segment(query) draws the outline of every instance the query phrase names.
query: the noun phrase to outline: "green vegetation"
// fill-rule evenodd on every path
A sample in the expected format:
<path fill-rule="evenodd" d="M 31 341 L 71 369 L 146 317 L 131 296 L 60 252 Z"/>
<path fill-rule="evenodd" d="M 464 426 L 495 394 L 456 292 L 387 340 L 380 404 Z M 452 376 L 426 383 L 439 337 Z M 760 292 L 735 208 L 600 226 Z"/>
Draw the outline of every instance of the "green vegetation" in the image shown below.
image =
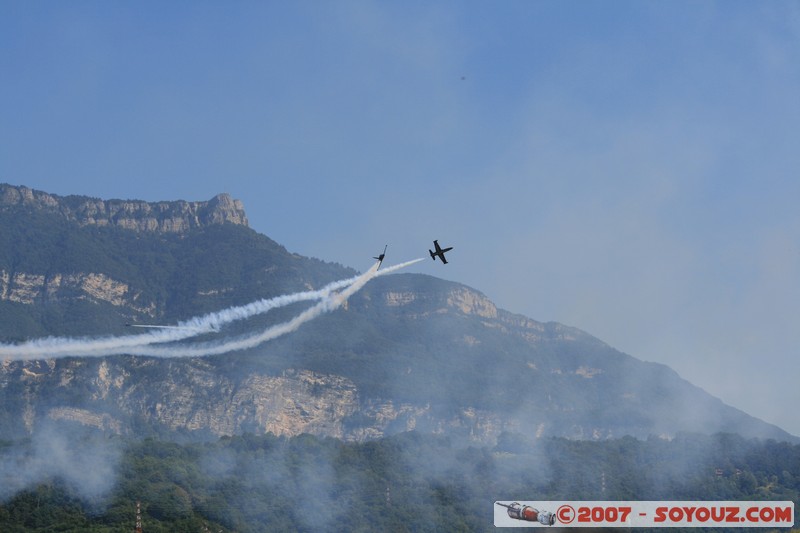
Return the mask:
<path fill-rule="evenodd" d="M 0 337 L 5 341 L 48 335 L 72 335 L 105 334 L 123 331 L 124 323 L 140 318 L 153 320 L 142 312 L 136 313 L 132 309 L 156 309 L 157 320 L 173 321 L 263 297 L 268 297 L 322 284 L 352 275 L 353 271 L 340 266 L 294 255 L 270 239 L 244 226 L 231 224 L 213 225 L 179 234 L 143 233 L 116 227 L 82 226 L 66 220 L 58 213 L 20 207 L 0 209 L 0 267 L 11 279 L 18 273 L 45 277 L 49 282 L 55 275 L 102 274 L 129 287 L 125 306 L 115 306 L 105 302 L 88 299 L 77 290 L 65 288 L 37 296 L 34 306 L 8 300 L 0 301 Z"/>
<path fill-rule="evenodd" d="M 682 435 L 670 441 L 655 439 L 641 441 L 628 437 L 600 442 L 572 441 L 558 438 L 531 441 L 520 435 L 503 434 L 496 448 L 477 447 L 451 439 L 412 432 L 376 441 L 355 444 L 305 435 L 292 438 L 245 435 L 221 439 L 213 443 L 184 445 L 151 439 L 132 442 L 111 441 L 125 449 L 116 467 L 117 482 L 108 494 L 88 496 L 65 476 L 44 478 L 0 504 L 0 529 L 4 532 L 29 531 L 133 531 L 136 500 L 141 502 L 145 532 L 241 531 L 493 531 L 493 502 L 499 499 L 540 500 L 558 499 L 613 500 L 790 500 L 800 503 L 800 446 L 772 441 L 746 440 L 730 433 L 710 436 Z M 31 444 L 4 443 L 0 449 L 4 466 L 9 464 L 10 455 Z M 96 434 L 94 441 L 109 440 Z"/>

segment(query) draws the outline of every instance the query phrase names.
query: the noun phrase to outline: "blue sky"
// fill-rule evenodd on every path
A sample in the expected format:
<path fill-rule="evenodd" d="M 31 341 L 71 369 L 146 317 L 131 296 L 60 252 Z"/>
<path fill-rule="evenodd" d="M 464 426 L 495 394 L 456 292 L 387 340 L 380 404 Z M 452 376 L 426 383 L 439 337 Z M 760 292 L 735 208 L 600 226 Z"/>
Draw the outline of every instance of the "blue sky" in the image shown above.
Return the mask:
<path fill-rule="evenodd" d="M 800 3 L 775 1 L 571 2 L 18 2 L 0 1 L 0 181 L 56 193 L 143 200 L 206 200 L 223 191 L 243 200 L 252 227 L 296 252 L 366 270 L 386 242 L 391 263 L 424 256 L 432 238 L 454 247 L 447 267 L 427 261 L 414 270 L 469 284 L 509 311 L 575 326 L 638 358 L 663 363 L 729 404 L 800 435 L 800 208 Z"/>

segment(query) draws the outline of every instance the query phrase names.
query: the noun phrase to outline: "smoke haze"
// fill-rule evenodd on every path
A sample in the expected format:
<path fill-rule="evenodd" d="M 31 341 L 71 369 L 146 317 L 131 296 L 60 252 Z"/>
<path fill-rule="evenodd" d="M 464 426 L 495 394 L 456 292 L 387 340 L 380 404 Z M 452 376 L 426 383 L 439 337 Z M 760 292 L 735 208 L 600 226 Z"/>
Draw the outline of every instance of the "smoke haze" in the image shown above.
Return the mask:
<path fill-rule="evenodd" d="M 4 501 L 21 491 L 54 478 L 58 479 L 86 502 L 102 506 L 102 500 L 117 483 L 117 469 L 122 452 L 120 441 L 106 439 L 93 430 L 73 425 L 44 422 L 35 429 L 31 436 L 29 445 L 20 444 L 3 450 L 0 455 L 0 502 Z"/>

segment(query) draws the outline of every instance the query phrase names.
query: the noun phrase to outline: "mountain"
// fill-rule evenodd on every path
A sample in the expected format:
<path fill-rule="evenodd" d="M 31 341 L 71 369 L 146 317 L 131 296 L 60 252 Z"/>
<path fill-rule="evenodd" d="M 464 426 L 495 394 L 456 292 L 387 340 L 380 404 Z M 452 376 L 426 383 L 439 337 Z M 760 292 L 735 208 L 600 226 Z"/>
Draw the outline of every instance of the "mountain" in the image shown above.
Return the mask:
<path fill-rule="evenodd" d="M 290 435 L 305 433 L 361 441 L 410 430 L 462 436 L 477 442 L 492 443 L 504 435 L 519 434 L 526 437 L 559 436 L 582 439 L 603 439 L 622 436 L 673 436 L 682 432 L 734 432 L 745 436 L 797 441 L 796 437 L 729 406 L 687 382 L 666 366 L 636 360 L 582 331 L 556 323 L 543 323 L 499 309 L 481 292 L 466 286 L 419 274 L 395 274 L 373 279 L 340 309 L 313 320 L 291 334 L 247 350 L 206 358 L 162 359 L 132 355 L 3 362 L 0 368 L 0 429 L 5 438 L 25 437 L 44 424 L 59 423 L 100 428 L 108 433 L 135 436 L 155 434 L 178 439 L 203 440 L 244 433 Z M 143 202 L 56 196 L 22 187 L 0 184 L 0 342 L 13 343 L 44 336 L 129 334 L 126 322 L 173 323 L 194 316 L 260 299 L 312 289 L 357 274 L 351 268 L 297 255 L 249 228 L 242 204 L 222 194 L 207 202 Z M 222 332 L 233 335 L 285 321 L 306 307 L 296 303 Z"/>
<path fill-rule="evenodd" d="M 47 335 L 76 335 L 121 333 L 126 322 L 159 320 L 165 322 L 247 301 L 303 289 L 334 278 L 352 276 L 354 270 L 290 254 L 285 248 L 248 228 L 241 202 L 222 194 L 207 202 L 162 202 L 151 204 L 136 201 L 104 200 L 74 196 L 60 197 L 22 187 L 0 185 L 0 322 L 4 339 L 18 340 Z"/>

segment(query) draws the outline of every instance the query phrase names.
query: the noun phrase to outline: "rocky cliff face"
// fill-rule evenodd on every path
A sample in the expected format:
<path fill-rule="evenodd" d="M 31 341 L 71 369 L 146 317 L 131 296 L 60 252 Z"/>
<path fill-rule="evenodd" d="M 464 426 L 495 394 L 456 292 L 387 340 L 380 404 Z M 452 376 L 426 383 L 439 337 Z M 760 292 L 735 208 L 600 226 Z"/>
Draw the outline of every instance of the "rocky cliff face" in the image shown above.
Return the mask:
<path fill-rule="evenodd" d="M 213 365 L 202 359 L 174 361 L 140 358 L 115 358 L 102 360 L 34 361 L 21 363 L 3 362 L 0 368 L 0 390 L 22 391 L 17 400 L 20 404 L 12 424 L 30 434 L 38 425 L 53 421 L 76 423 L 114 434 L 133 435 L 136 424 L 177 432 L 219 436 L 249 433 L 293 436 L 305 433 L 354 441 L 378 438 L 388 434 L 417 429 L 437 433 L 459 431 L 479 442 L 492 443 L 502 430 L 519 430 L 519 424 L 496 413 L 468 408 L 445 417 L 435 413 L 430 404 L 397 403 L 387 398 L 364 398 L 353 382 L 340 376 L 290 368 L 279 375 L 254 374 L 238 381 L 218 374 Z M 82 397 L 77 401 L 69 391 L 82 390 Z M 52 400 L 63 396 L 70 400 Z"/>
<path fill-rule="evenodd" d="M 192 229 L 215 224 L 231 223 L 247 226 L 248 221 L 241 201 L 233 199 L 227 194 L 220 194 L 206 202 L 175 201 L 150 203 L 141 201 L 105 200 L 79 196 L 62 197 L 20 186 L 0 184 L 0 210 L 15 207 L 21 207 L 57 213 L 69 220 L 76 222 L 82 226 L 114 226 L 140 232 L 182 233 Z"/>
<path fill-rule="evenodd" d="M 54 421 L 78 424 L 117 434 L 132 435 L 144 428 L 205 438 L 250 433 L 294 436 L 303 433 L 360 441 L 412 430 L 461 436 L 491 446 L 504 431 L 536 437 L 556 435 L 585 439 L 601 439 L 629 434 L 670 436 L 679 431 L 723 431 L 738 428 L 744 434 L 781 438 L 787 435 L 732 409 L 685 382 L 664 367 L 645 364 L 617 352 L 587 334 L 559 324 L 544 324 L 497 309 L 484 295 L 454 283 L 442 291 L 377 290 L 356 299 L 348 310 L 340 311 L 348 322 L 359 328 L 358 313 L 373 315 L 376 305 L 426 325 L 436 320 L 466 322 L 470 327 L 450 332 L 442 345 L 451 345 L 453 353 L 440 362 L 433 361 L 440 346 L 425 354 L 410 346 L 384 352 L 379 345 L 366 354 L 368 380 L 380 380 L 380 386 L 362 387 L 363 379 L 310 369 L 302 353 L 318 349 L 301 343 L 285 354 L 285 346 L 270 345 L 259 358 L 288 358 L 283 370 L 266 372 L 232 354 L 216 359 L 164 359 L 139 357 L 83 358 L 3 363 L 0 367 L 0 403 L 6 411 L 0 422 L 9 438 L 31 433 L 38 425 Z M 324 366 L 345 369 L 347 350 L 334 339 L 323 336 L 323 343 L 332 346 Z M 413 396 L 402 394 L 403 382 L 429 383 L 445 392 L 421 390 Z M 503 400 L 501 391 L 510 388 L 512 399 Z M 429 313 L 415 313 L 422 300 Z M 444 328 L 434 327 L 433 338 L 440 337 Z M 498 403 L 487 402 L 485 396 L 498 396 Z"/>
<path fill-rule="evenodd" d="M 18 436 L 33 432 L 38 425 L 54 421 L 78 424 L 116 434 L 131 435 L 144 425 L 164 431 L 213 436 L 234 435 L 246 432 L 292 436 L 305 433 L 357 441 L 377 438 L 403 431 L 418 430 L 436 433 L 458 432 L 478 442 L 493 443 L 502 431 L 520 431 L 520 421 L 504 414 L 467 405 L 443 412 L 427 401 L 396 400 L 388 389 L 384 394 L 367 394 L 352 380 L 340 375 L 290 367 L 278 373 L 246 372 L 235 378 L 220 372 L 216 361 L 205 359 L 165 359 L 134 357 L 3 362 L 0 368 L 0 399 L 5 398 L 5 427 L 17 428 Z M 427 311 L 411 317 L 428 320 L 430 316 L 454 315 L 492 321 L 492 328 L 517 327 L 513 320 L 498 321 L 498 309 L 484 295 L 462 286 L 435 294 L 410 291 L 391 291 L 380 294 L 377 304 L 402 313 L 405 306 L 423 306 Z M 18 280 L 5 280 L 5 298 L 32 304 L 58 284 L 70 283 L 102 300 L 117 305 L 130 306 L 126 286 L 100 276 L 85 275 L 50 279 L 26 277 L 23 291 Z M 539 435 L 547 424 L 539 423 Z M 466 343 L 480 343 L 473 338 Z"/>
<path fill-rule="evenodd" d="M 124 307 L 138 315 L 154 316 L 157 308 L 153 302 L 144 303 L 141 299 L 141 293 L 134 290 L 127 284 L 100 273 L 51 274 L 47 275 L 18 272 L 11 273 L 5 270 L 0 270 L 0 301 L 7 301 L 30 305 L 38 303 L 52 302 L 64 297 L 108 303 L 116 307 Z"/>

